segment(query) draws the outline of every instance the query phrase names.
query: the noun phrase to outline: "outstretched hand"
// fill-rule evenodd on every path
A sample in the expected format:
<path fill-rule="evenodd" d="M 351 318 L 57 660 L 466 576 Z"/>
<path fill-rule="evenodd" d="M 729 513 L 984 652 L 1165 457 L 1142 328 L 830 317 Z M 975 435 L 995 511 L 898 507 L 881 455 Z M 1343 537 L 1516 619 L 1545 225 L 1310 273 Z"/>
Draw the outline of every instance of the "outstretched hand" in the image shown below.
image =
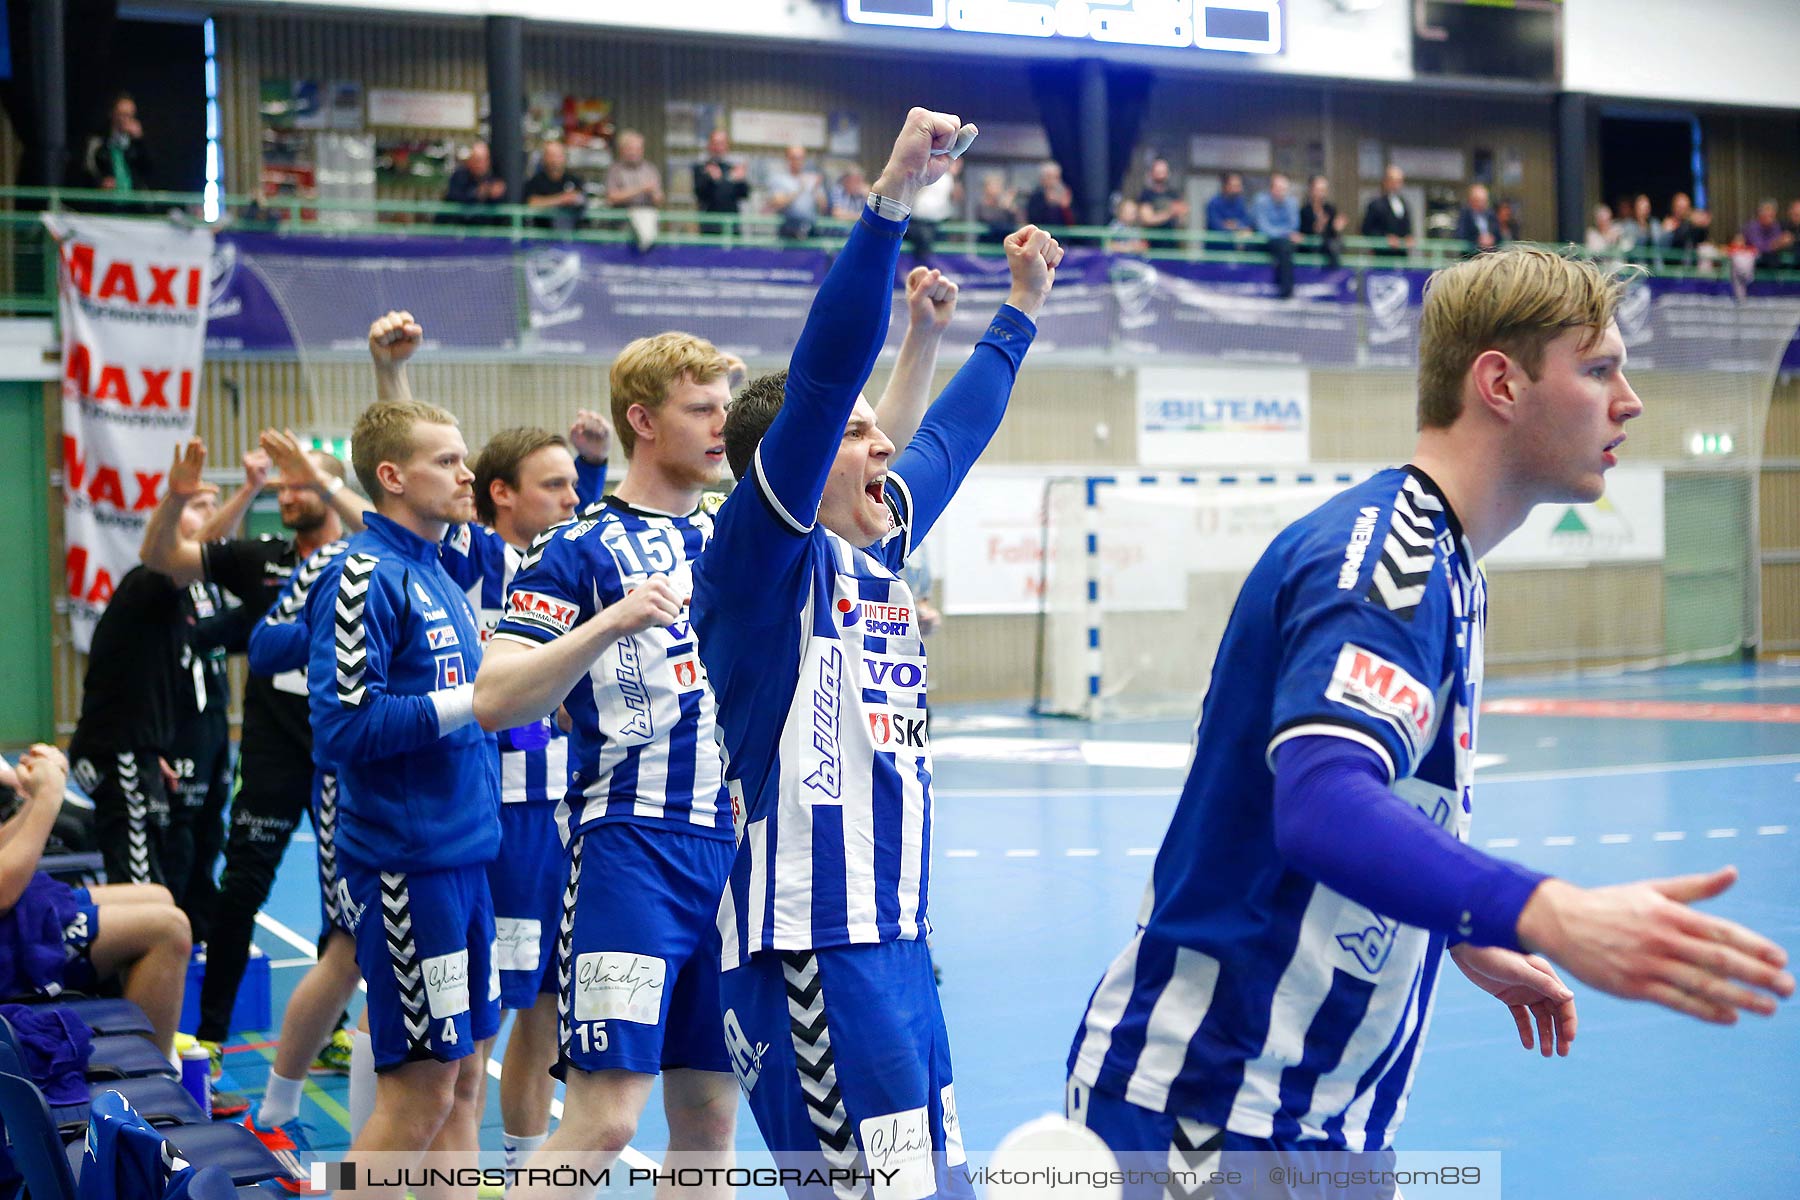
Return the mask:
<path fill-rule="evenodd" d="M 371 356 L 378 367 L 396 367 L 408 360 L 420 347 L 423 339 L 422 326 L 416 322 L 410 312 L 395 310 L 389 312 L 372 323 L 367 334 Z"/>
<path fill-rule="evenodd" d="M 1734 1024 L 1741 1010 L 1772 1016 L 1779 998 L 1791 997 L 1796 987 L 1783 949 L 1770 940 L 1734 922 L 1699 912 L 1690 904 L 1720 895 L 1737 880 L 1736 868 L 1728 866 L 1713 872 L 1584 889 L 1550 878 L 1539 885 L 1519 917 L 1520 942 L 1555 960 L 1580 980 L 1622 998 L 1648 1000 L 1711 1023 Z"/>
<path fill-rule="evenodd" d="M 959 289 L 958 284 L 935 269 L 920 266 L 913 269 L 906 278 L 906 292 L 910 327 L 923 332 L 942 333 L 950 323 L 956 308 Z"/>
<path fill-rule="evenodd" d="M 1054 285 L 1056 269 L 1063 259 L 1064 251 L 1057 239 L 1034 225 L 1026 225 L 1007 237 L 1004 244 L 1013 286 L 1007 302 L 1034 318 Z"/>
<path fill-rule="evenodd" d="M 1450 949 L 1449 954 L 1469 980 L 1510 1007 L 1524 1049 L 1534 1048 L 1534 1022 L 1537 1046 L 1544 1057 L 1567 1056 L 1578 1029 L 1574 994 L 1561 980 L 1550 963 L 1539 956 L 1523 954 L 1499 947 L 1477 947 L 1466 943 Z"/>
<path fill-rule="evenodd" d="M 202 439 L 194 438 L 176 448 L 167 478 L 167 494 L 186 500 L 196 495 L 216 493 L 219 488 L 203 481 L 203 473 L 206 457 L 206 449 Z"/>

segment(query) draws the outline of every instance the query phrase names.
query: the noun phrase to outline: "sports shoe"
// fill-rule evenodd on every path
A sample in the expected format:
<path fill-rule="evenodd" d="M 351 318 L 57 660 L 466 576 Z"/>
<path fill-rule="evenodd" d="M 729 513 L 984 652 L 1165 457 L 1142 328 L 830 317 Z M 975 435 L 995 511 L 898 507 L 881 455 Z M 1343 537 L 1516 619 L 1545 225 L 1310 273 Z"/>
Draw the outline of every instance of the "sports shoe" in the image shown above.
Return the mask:
<path fill-rule="evenodd" d="M 308 1070 L 315 1074 L 349 1075 L 352 1049 L 352 1039 L 348 1030 L 338 1029 L 323 1047 Z"/>
<path fill-rule="evenodd" d="M 256 1125 L 253 1115 L 245 1117 L 244 1125 L 280 1163 L 285 1173 L 274 1180 L 286 1192 L 299 1195 L 317 1194 L 311 1186 L 310 1166 L 303 1158 L 305 1136 L 299 1121 L 293 1122 L 285 1129 L 281 1127 L 264 1128 Z M 294 1135 L 299 1134 L 298 1141 Z"/>
<path fill-rule="evenodd" d="M 240 1093 L 225 1091 L 214 1091 L 211 1098 L 212 1116 L 216 1119 L 229 1119 L 244 1115 L 250 1109 L 250 1102 L 247 1097 Z"/>

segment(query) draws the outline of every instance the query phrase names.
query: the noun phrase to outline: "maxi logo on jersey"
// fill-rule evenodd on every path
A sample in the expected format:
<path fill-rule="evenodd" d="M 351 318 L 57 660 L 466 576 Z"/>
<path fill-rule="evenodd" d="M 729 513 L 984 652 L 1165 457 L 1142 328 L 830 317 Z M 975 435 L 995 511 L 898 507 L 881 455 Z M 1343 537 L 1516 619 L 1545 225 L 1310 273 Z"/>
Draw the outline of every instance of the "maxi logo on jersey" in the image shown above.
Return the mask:
<path fill-rule="evenodd" d="M 573 629 L 580 613 L 576 606 L 565 601 L 528 590 L 514 589 L 507 598 L 507 618 L 536 627 L 554 635 L 566 634 Z"/>
<path fill-rule="evenodd" d="M 1435 705 L 1433 693 L 1399 666 L 1353 643 L 1346 643 L 1342 648 L 1326 692 L 1327 698 L 1362 710 L 1390 723 L 1400 730 L 1415 755 L 1434 725 Z"/>
<path fill-rule="evenodd" d="M 803 781 L 806 787 L 834 801 L 841 799 L 841 754 L 838 731 L 841 702 L 841 675 L 843 656 L 840 647 L 834 643 L 826 647 L 820 658 L 817 679 L 813 690 L 812 745 L 816 755 L 816 765 Z"/>
<path fill-rule="evenodd" d="M 860 624 L 866 634 L 884 637 L 910 637 L 912 614 L 909 607 L 863 600 L 855 601 L 848 598 L 839 598 L 836 603 L 842 627 L 849 628 Z"/>

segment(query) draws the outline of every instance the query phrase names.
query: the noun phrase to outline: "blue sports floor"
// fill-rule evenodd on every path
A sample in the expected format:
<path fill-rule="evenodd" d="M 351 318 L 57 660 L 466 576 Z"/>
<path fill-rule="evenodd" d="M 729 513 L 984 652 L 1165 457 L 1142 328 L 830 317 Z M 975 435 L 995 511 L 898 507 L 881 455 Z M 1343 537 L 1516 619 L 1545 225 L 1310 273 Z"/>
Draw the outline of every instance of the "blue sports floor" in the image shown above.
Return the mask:
<path fill-rule="evenodd" d="M 1141 890 L 1181 782 L 1188 728 L 1183 722 L 1084 724 L 989 708 L 935 714 L 938 802 L 931 904 L 966 1145 L 989 1150 L 1018 1123 L 1061 1106 L 1064 1055 L 1089 991 L 1130 932 Z M 1738 864 L 1743 879 L 1709 909 L 1758 929 L 1800 955 L 1800 664 L 1689 668 L 1551 683 L 1490 680 L 1481 731 L 1474 843 L 1582 884 L 1603 884 Z M 1448 965 L 1399 1145 L 1400 1149 L 1501 1151 L 1505 1196 L 1531 1200 L 1630 1200 L 1723 1195 L 1761 1200 L 1800 1196 L 1800 1004 L 1723 1029 L 1647 1006 L 1612 1000 L 1578 984 L 1579 1036 L 1569 1059 L 1548 1061 L 1519 1048 L 1510 1014 Z M 311 838 L 295 843 L 282 867 L 258 942 L 274 961 L 275 1022 L 318 930 Z M 343 1079 L 316 1076 L 303 1112 L 315 1146 L 326 1153 L 346 1147 Z M 254 1032 L 237 1036 L 227 1056 L 228 1086 L 258 1094 L 273 1050 Z M 658 1098 L 651 1099 L 633 1146 L 653 1159 L 667 1143 Z M 499 1147 L 497 1088 L 490 1088 L 483 1147 Z M 761 1146 L 746 1108 L 740 1112 L 740 1146 Z"/>

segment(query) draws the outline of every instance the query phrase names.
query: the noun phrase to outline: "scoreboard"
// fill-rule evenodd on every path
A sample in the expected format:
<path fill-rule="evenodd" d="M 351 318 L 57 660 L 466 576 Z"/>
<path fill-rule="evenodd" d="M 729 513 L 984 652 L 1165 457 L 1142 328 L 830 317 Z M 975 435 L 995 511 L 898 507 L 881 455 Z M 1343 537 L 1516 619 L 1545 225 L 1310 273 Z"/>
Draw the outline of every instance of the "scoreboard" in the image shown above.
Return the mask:
<path fill-rule="evenodd" d="M 1083 39 L 1101 43 L 1230 51 L 1268 55 L 1281 53 L 1283 43 L 1282 0 L 844 0 L 845 19 L 856 24 L 1044 38 Z"/>

